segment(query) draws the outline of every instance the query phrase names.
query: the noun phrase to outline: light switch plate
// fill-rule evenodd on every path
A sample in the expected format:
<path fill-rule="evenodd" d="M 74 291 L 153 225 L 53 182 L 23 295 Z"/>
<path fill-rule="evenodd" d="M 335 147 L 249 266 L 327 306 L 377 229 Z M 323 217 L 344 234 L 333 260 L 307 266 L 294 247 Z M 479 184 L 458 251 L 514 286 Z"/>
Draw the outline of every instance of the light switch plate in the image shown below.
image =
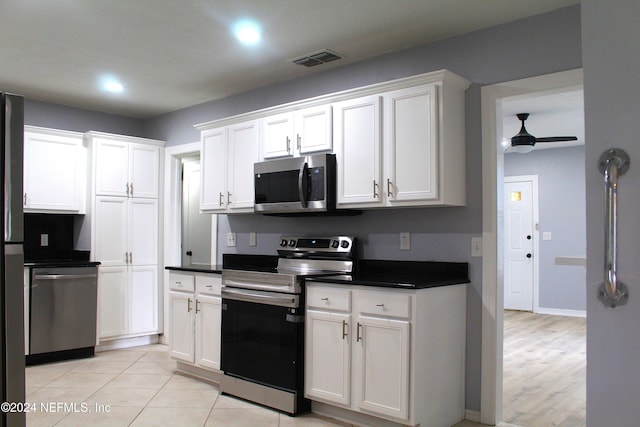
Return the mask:
<path fill-rule="evenodd" d="M 471 256 L 474 257 L 481 257 L 482 255 L 482 238 L 480 237 L 472 237 L 471 242 Z"/>
<path fill-rule="evenodd" d="M 410 233 L 408 232 L 404 232 L 400 233 L 400 250 L 410 250 L 411 246 L 410 239 Z"/>
<path fill-rule="evenodd" d="M 249 235 L 249 245 L 253 247 L 255 247 L 257 244 L 257 236 L 255 232 L 250 232 Z"/>
<path fill-rule="evenodd" d="M 552 233 L 550 232 L 543 232 L 543 240 L 552 240 Z"/>
<path fill-rule="evenodd" d="M 236 233 L 227 233 L 227 246 L 230 247 L 236 247 Z"/>

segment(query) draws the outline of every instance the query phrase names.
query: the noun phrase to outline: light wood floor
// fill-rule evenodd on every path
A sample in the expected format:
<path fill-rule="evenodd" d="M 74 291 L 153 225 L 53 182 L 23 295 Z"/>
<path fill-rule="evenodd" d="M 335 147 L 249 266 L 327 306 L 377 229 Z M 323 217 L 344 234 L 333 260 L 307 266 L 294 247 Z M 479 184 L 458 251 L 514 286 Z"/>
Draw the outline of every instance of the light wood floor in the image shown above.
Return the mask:
<path fill-rule="evenodd" d="M 524 427 L 548 427 L 552 426 L 573 427 L 582 427 L 586 425 L 586 318 L 544 315 L 513 311 L 504 311 L 504 354 L 503 375 L 504 381 L 503 418 L 505 422 Z"/>

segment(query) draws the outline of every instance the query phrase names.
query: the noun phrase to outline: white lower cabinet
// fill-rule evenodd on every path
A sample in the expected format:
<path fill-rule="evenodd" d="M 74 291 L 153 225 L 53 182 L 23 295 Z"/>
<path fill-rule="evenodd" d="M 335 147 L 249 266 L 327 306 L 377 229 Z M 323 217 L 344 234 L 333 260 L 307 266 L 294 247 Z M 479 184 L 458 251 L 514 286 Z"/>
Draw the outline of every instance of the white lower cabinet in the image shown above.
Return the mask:
<path fill-rule="evenodd" d="M 187 272 L 170 273 L 169 312 L 169 344 L 171 356 L 175 359 L 192 364 L 205 369 L 220 370 L 221 306 L 221 278 L 219 274 L 195 274 Z"/>
<path fill-rule="evenodd" d="M 419 290 L 403 290 L 313 283 L 307 285 L 306 339 L 305 346 L 305 396 L 309 399 L 355 412 L 414 426 L 450 426 L 464 418 L 464 356 L 465 340 L 466 284 Z M 343 411 L 335 414 L 349 420 Z"/>

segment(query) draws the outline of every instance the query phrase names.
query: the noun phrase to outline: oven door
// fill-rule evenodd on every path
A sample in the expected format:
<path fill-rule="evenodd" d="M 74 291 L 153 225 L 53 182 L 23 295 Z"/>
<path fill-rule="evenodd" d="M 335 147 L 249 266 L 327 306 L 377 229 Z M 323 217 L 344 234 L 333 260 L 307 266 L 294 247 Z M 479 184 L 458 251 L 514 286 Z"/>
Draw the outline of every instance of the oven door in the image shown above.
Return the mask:
<path fill-rule="evenodd" d="M 222 325 L 221 368 L 225 374 L 261 384 L 289 391 L 299 391 L 303 380 L 304 315 L 302 310 L 299 306 L 298 295 L 267 292 L 229 288 L 222 288 Z"/>

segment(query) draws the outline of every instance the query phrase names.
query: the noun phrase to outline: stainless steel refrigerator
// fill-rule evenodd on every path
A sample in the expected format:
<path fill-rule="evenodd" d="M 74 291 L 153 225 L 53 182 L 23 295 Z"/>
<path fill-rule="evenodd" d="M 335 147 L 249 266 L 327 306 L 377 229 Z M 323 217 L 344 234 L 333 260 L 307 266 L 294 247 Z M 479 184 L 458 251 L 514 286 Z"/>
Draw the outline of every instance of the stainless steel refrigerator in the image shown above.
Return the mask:
<path fill-rule="evenodd" d="M 0 176 L 4 185 L 4 196 L 1 203 L 4 214 L 4 233 L 0 248 L 0 333 L 2 337 L 0 356 L 1 373 L 0 378 L 1 402 L 18 403 L 25 401 L 24 303 L 24 287 L 23 278 L 24 260 L 23 243 L 24 227 L 22 206 L 23 184 L 23 145 L 24 123 L 24 98 L 0 92 L 1 99 L 0 136 L 0 165 L 2 169 Z M 25 413 L 1 411 L 2 426 L 25 426 Z"/>

